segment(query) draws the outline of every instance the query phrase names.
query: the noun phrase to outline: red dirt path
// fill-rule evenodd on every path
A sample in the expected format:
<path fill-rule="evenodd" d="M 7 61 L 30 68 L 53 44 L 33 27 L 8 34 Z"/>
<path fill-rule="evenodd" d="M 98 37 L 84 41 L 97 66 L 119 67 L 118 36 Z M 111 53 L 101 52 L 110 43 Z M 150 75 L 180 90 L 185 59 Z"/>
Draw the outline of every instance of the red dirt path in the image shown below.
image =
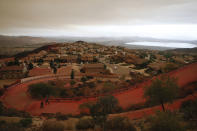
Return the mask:
<path fill-rule="evenodd" d="M 161 105 L 157 105 L 159 106 L 156 106 L 148 108 L 141 109 L 139 110 L 126 112 L 118 114 L 114 114 L 110 115 L 110 117 L 119 116 L 123 116 L 127 117 L 131 119 L 136 119 L 151 115 L 155 113 L 155 112 L 159 110 L 162 111 L 162 109 Z M 171 104 L 165 104 L 165 108 L 169 110 L 178 110 L 180 107 L 182 102 L 188 100 L 192 99 L 197 98 L 197 93 L 195 93 L 195 94 L 187 96 L 187 97 L 180 99 L 176 100 Z"/>
<path fill-rule="evenodd" d="M 23 83 L 9 89 L 8 90 L 1 99 L 6 106 L 9 107 L 15 108 L 19 110 L 24 110 L 32 114 L 33 115 L 39 115 L 42 113 L 54 113 L 59 112 L 68 114 L 78 114 L 79 112 L 79 108 L 78 110 L 79 105 L 85 102 L 94 100 L 97 98 L 90 98 L 86 99 L 86 98 L 83 99 L 78 101 L 62 102 L 52 102 L 48 105 L 45 105 L 43 109 L 40 109 L 40 101 L 31 99 L 26 93 L 28 84 L 37 83 L 42 81 L 46 81 L 51 79 L 53 78 L 48 78 L 46 79 L 36 80 L 29 82 Z M 152 81 L 148 80 L 150 81 L 147 81 L 137 85 L 137 88 L 132 88 L 128 90 L 114 95 L 119 101 L 121 107 L 125 108 L 131 105 L 131 104 L 135 104 L 144 102 L 145 100 L 143 97 L 143 87 L 148 85 Z M 194 81 L 197 81 L 197 63 L 195 63 L 186 66 L 174 71 L 173 71 L 168 74 L 172 77 L 177 77 L 179 86 L 184 86 Z M 145 111 L 146 113 L 151 112 L 148 114 L 161 107 L 152 107 L 154 108 L 149 108 L 141 110 L 130 112 L 129 112 L 128 116 L 141 116 Z M 175 103 L 169 106 L 173 108 L 173 109 L 177 109 L 178 107 L 176 102 L 173 102 Z M 181 100 L 177 100 L 177 101 L 180 105 Z"/>

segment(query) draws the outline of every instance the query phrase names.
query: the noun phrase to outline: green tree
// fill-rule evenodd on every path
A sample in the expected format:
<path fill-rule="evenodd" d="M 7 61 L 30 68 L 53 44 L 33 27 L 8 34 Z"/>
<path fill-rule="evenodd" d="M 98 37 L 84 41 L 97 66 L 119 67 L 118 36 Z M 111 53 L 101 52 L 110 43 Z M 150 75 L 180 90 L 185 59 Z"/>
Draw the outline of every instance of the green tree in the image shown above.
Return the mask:
<path fill-rule="evenodd" d="M 164 53 L 164 57 L 167 57 L 165 58 L 170 59 L 173 55 L 173 54 L 169 52 L 165 52 L 167 53 Z"/>
<path fill-rule="evenodd" d="M 55 67 L 53 67 L 53 73 L 56 74 L 57 72 L 57 68 Z"/>
<path fill-rule="evenodd" d="M 81 80 L 84 84 L 87 80 L 87 78 L 83 76 L 81 79 Z"/>
<path fill-rule="evenodd" d="M 15 60 L 14 64 L 16 65 L 20 65 L 18 58 L 15 58 Z"/>
<path fill-rule="evenodd" d="M 107 69 L 107 67 L 104 63 L 104 69 Z"/>
<path fill-rule="evenodd" d="M 33 64 L 30 62 L 28 65 L 28 69 L 30 70 L 33 69 Z"/>
<path fill-rule="evenodd" d="M 50 61 L 50 66 L 52 69 L 55 65 L 54 66 L 54 61 Z"/>
<path fill-rule="evenodd" d="M 33 84 L 29 86 L 28 91 L 33 98 L 37 98 L 41 99 L 39 98 L 44 98 L 48 96 L 52 96 L 50 95 L 55 96 L 56 94 L 57 88 L 56 88 L 53 86 L 49 84 L 43 83 L 36 83 L 38 84 Z"/>
<path fill-rule="evenodd" d="M 72 69 L 70 77 L 72 78 L 70 79 L 74 79 L 74 70 Z"/>
<path fill-rule="evenodd" d="M 105 129 L 105 125 L 108 115 L 108 114 L 112 113 L 115 108 L 118 107 L 118 100 L 113 96 L 106 96 L 98 98 L 97 102 L 96 103 L 91 105 L 90 107 L 89 105 L 90 113 L 93 119 L 95 124 L 100 125 L 103 129 L 104 131 Z"/>
<path fill-rule="evenodd" d="M 75 85 L 77 83 L 73 80 L 71 80 L 70 83 L 71 86 Z"/>
<path fill-rule="evenodd" d="M 95 57 L 93 57 L 93 61 L 94 63 L 98 62 L 98 59 Z"/>
<path fill-rule="evenodd" d="M 177 97 L 179 89 L 177 83 L 176 79 L 175 78 L 165 77 L 161 77 L 161 79 L 156 78 L 149 87 L 146 87 L 145 90 L 144 96 L 146 97 L 151 104 L 161 104 L 162 106 L 163 111 L 165 111 L 165 108 L 164 103 L 169 102 L 173 102 L 173 100 Z"/>
<path fill-rule="evenodd" d="M 42 65 L 44 61 L 42 60 L 44 59 L 40 59 L 37 61 L 39 65 Z"/>

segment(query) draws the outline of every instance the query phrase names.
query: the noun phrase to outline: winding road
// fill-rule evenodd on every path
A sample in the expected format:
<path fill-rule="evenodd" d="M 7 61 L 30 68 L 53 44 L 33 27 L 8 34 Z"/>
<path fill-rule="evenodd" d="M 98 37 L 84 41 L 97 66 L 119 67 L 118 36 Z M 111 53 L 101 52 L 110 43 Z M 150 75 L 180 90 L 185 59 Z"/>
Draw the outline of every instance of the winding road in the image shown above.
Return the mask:
<path fill-rule="evenodd" d="M 54 77 L 50 77 L 52 78 L 45 78 L 29 81 L 19 84 L 16 85 L 7 90 L 3 96 L 1 97 L 1 101 L 9 108 L 15 108 L 19 110 L 23 110 L 28 112 L 32 114 L 33 115 L 39 115 L 43 113 L 54 113 L 59 112 L 67 114 L 79 114 L 80 112 L 79 108 L 80 104 L 85 103 L 83 102 L 93 101 L 97 99 L 96 97 L 89 98 L 85 98 L 78 100 L 73 100 L 61 102 L 52 102 L 48 105 L 44 105 L 44 108 L 40 108 L 40 100 L 36 100 L 29 97 L 27 93 L 26 94 L 28 85 L 39 82 L 46 81 L 54 79 Z M 144 87 L 150 84 L 152 80 L 148 80 L 135 86 L 133 86 L 127 90 L 117 93 L 113 94 L 118 100 L 121 107 L 126 108 L 133 104 L 137 104 L 145 102 L 145 100 L 143 96 L 144 92 Z M 197 63 L 192 63 L 194 64 L 187 65 L 183 67 L 168 73 L 171 77 L 177 77 L 178 79 L 178 85 L 181 87 L 186 85 L 192 82 L 197 81 Z M 142 116 L 142 112 L 153 112 L 153 109 L 158 109 L 161 107 L 155 107 L 151 108 L 129 112 L 128 114 L 124 113 L 123 114 L 125 115 L 132 116 L 132 112 L 134 116 Z M 173 108 L 178 107 L 176 101 L 172 104 L 168 106 Z M 177 100 L 179 102 L 179 106 L 181 100 Z M 132 118 L 138 118 L 136 117 L 129 117 Z"/>

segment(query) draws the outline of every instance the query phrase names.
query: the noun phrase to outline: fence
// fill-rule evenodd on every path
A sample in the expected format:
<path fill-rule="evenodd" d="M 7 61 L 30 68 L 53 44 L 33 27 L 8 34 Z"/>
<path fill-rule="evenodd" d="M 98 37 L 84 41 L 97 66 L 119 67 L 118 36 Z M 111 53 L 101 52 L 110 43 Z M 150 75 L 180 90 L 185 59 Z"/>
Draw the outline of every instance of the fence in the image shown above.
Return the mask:
<path fill-rule="evenodd" d="M 70 79 L 69 78 L 71 77 L 67 75 L 57 75 L 53 74 L 55 75 L 47 75 L 37 76 L 20 79 L 22 80 L 19 82 L 23 83 L 31 81 L 40 79 L 53 78 L 61 78 L 59 79 L 64 78 Z M 115 75 L 92 75 L 93 77 L 98 78 L 119 78 Z M 80 78 L 84 76 L 87 76 L 89 74 L 83 74 L 75 76 L 75 78 Z"/>
<path fill-rule="evenodd" d="M 135 85 L 124 88 L 118 89 L 113 91 L 109 93 L 93 95 L 94 96 L 88 96 L 84 97 L 84 96 L 79 97 L 65 98 L 50 98 L 49 101 L 52 102 L 68 102 L 85 101 L 94 100 L 101 96 L 110 95 L 117 95 L 129 90 L 133 90 L 137 88 L 138 87 L 142 87 L 150 83 L 151 79 L 147 79 L 147 80 L 141 83 L 135 84 Z M 18 85 L 21 84 L 31 81 L 42 79 L 53 78 L 70 78 L 70 76 L 62 75 L 45 75 L 41 76 L 38 76 L 26 78 L 20 80 L 8 87 L 10 88 Z M 171 72 L 167 73 L 164 74 L 166 75 L 170 75 L 177 72 L 182 71 L 185 69 L 187 69 L 196 64 L 197 64 L 197 63 L 192 63 L 194 64 L 187 65 L 180 68 Z M 98 75 L 95 77 L 108 78 L 113 78 L 117 76 L 103 75 Z M 86 75 L 79 75 L 75 77 L 78 78 L 80 78 Z M 159 75 L 152 78 L 153 79 L 157 77 L 159 77 L 162 75 Z"/>

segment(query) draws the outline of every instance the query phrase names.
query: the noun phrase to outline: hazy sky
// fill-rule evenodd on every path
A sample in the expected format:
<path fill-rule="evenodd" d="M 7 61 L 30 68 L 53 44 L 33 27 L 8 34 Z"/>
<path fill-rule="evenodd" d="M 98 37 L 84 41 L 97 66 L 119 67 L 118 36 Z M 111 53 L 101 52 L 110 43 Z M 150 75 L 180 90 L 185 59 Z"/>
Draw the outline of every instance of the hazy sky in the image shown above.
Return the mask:
<path fill-rule="evenodd" d="M 197 0 L 0 0 L 0 34 L 9 35 L 20 35 L 53 36 L 134 36 L 151 37 L 172 39 L 176 39 L 197 40 Z"/>

